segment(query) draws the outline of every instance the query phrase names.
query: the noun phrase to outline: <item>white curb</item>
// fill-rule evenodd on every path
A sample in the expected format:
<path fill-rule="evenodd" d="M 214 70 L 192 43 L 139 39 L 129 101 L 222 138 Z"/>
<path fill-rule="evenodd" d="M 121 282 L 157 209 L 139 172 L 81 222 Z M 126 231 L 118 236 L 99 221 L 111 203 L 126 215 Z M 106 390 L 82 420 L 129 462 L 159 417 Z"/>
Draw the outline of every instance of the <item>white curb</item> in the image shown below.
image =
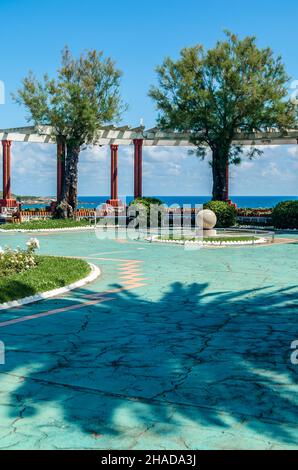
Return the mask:
<path fill-rule="evenodd" d="M 94 265 L 95 264 L 88 263 L 91 268 L 91 273 L 86 277 L 82 279 L 64 287 L 55 289 L 38 294 L 31 296 L 26 297 L 21 299 L 7 302 L 0 304 L 0 310 L 4 310 L 22 306 L 28 304 L 37 302 L 43 300 L 62 295 L 70 291 L 84 286 L 92 282 L 98 278 L 101 274 L 100 268 Z"/>
<path fill-rule="evenodd" d="M 87 226 L 71 227 L 59 228 L 37 229 L 10 229 L 4 230 L 6 229 L 0 229 L 0 233 L 5 233 L 7 234 L 12 233 L 26 233 L 47 232 L 62 232 L 83 231 L 93 231 L 98 230 L 102 228 L 122 228 L 121 226 L 117 225 L 105 225 L 103 226 L 99 225 L 96 225 L 92 226 Z"/>
<path fill-rule="evenodd" d="M 265 238 L 261 237 L 256 240 L 252 241 L 243 240 L 241 241 L 228 241 L 230 240 L 220 242 L 216 241 L 206 241 L 200 240 L 196 241 L 192 240 L 182 240 L 160 239 L 158 235 L 156 235 L 146 239 L 146 241 L 157 243 L 167 243 L 174 244 L 187 245 L 191 244 L 203 246 L 228 246 L 235 245 L 233 246 L 249 245 L 262 244 L 266 244 L 269 242 Z"/>
<path fill-rule="evenodd" d="M 80 231 L 85 230 L 83 231 L 95 230 L 97 226 L 80 226 L 78 227 L 71 227 L 59 228 L 39 229 L 11 229 L 4 230 L 6 229 L 0 229 L 1 234 L 2 233 L 14 233 L 16 232 L 21 233 L 25 233 L 46 232 L 65 232 L 76 231 Z"/>

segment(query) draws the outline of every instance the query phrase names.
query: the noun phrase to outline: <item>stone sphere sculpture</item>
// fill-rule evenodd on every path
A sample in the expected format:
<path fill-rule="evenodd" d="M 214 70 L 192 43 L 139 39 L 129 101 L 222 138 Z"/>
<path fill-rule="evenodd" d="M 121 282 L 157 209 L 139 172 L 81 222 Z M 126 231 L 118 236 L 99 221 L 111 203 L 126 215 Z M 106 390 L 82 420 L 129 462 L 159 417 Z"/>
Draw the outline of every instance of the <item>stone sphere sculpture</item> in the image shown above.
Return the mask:
<path fill-rule="evenodd" d="M 198 213 L 197 220 L 199 227 L 204 229 L 205 230 L 210 230 L 214 228 L 216 224 L 217 220 L 216 214 L 213 211 L 208 209 L 204 209 Z"/>

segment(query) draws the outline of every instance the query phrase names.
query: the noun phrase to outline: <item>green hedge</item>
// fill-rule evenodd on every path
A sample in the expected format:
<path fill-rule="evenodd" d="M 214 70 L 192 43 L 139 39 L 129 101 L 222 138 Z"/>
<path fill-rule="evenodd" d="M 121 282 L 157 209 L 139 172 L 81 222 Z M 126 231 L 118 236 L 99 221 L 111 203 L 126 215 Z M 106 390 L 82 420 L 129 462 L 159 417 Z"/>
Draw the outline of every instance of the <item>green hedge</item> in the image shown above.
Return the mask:
<path fill-rule="evenodd" d="M 135 199 L 129 204 L 129 206 L 137 204 L 142 204 L 146 206 L 148 209 L 150 206 L 151 205 L 162 205 L 163 203 L 160 199 L 152 197 L 139 197 Z"/>
<path fill-rule="evenodd" d="M 156 215 L 158 226 L 162 226 L 162 215 L 161 213 L 163 209 L 163 204 L 161 200 L 157 198 L 149 197 L 140 197 L 135 199 L 129 204 L 128 211 L 128 216 L 138 217 L 139 227 L 145 227 L 145 226 L 149 227 L 151 222 L 151 216 L 153 219 L 155 218 L 154 213 L 155 209 L 157 210 Z M 151 214 L 151 205 L 152 207 L 153 214 Z M 155 208 L 152 206 L 156 206 Z"/>
<path fill-rule="evenodd" d="M 215 213 L 217 218 L 217 222 L 216 227 L 230 227 L 236 225 L 237 211 L 234 206 L 231 206 L 228 202 L 220 201 L 210 201 L 204 205 L 204 209 L 210 209 Z"/>
<path fill-rule="evenodd" d="M 32 231 L 40 229 L 50 229 L 71 228 L 89 226 L 91 225 L 91 221 L 87 219 L 76 220 L 70 219 L 42 219 L 38 220 L 31 220 L 26 222 L 18 223 L 9 223 L 0 225 L 0 230 L 30 230 Z"/>
<path fill-rule="evenodd" d="M 272 220 L 274 227 L 284 229 L 290 228 L 291 229 L 298 229 L 298 201 L 294 200 L 291 200 L 282 202 L 278 203 L 273 210 L 272 216 Z"/>

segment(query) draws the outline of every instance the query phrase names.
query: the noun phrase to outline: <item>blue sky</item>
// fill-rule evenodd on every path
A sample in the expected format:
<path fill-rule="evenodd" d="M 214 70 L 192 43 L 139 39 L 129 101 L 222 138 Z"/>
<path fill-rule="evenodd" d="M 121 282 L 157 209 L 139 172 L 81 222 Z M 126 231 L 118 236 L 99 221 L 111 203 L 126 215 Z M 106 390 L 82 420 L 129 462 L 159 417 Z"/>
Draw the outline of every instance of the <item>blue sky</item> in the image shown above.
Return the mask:
<path fill-rule="evenodd" d="M 132 0 L 105 2 L 90 0 L 52 0 L 51 4 L 34 0 L 1 0 L 1 26 L 0 30 L 1 50 L 0 79 L 4 81 L 6 88 L 6 104 L 0 107 L 0 128 L 26 125 L 25 111 L 11 101 L 10 93 L 16 90 L 23 76 L 31 69 L 40 77 L 46 71 L 52 76 L 59 64 L 61 48 L 67 43 L 76 54 L 87 48 L 97 48 L 114 58 L 123 71 L 122 94 L 129 107 L 123 118 L 123 122 L 135 126 L 143 117 L 146 127 L 152 127 L 155 123 L 156 113 L 153 103 L 147 95 L 150 85 L 156 81 L 154 69 L 167 54 L 175 58 L 182 47 L 202 43 L 207 47 L 212 47 L 217 39 L 223 38 L 223 29 L 229 29 L 241 35 L 256 34 L 260 46 L 270 46 L 277 54 L 281 54 L 289 74 L 293 79 L 298 79 L 298 57 L 297 53 L 298 35 L 297 21 L 298 15 L 298 2 L 293 0 L 275 1 L 251 1 L 247 4 L 237 1 L 164 0 L 138 1 Z M 201 162 L 181 148 L 145 149 L 144 156 L 144 191 L 148 194 L 209 194 L 211 189 L 210 169 L 207 161 Z M 232 170 L 231 192 L 238 195 L 265 194 L 298 195 L 298 151 L 293 147 L 266 148 L 263 157 L 251 162 L 244 159 L 243 166 Z M 13 150 L 13 190 L 18 193 L 55 194 L 55 149 L 51 146 L 36 146 L 25 144 L 16 144 Z M 108 194 L 109 159 L 106 149 L 92 149 L 81 153 L 79 191 L 82 195 Z M 132 193 L 132 149 L 127 148 L 120 151 L 120 193 Z"/>

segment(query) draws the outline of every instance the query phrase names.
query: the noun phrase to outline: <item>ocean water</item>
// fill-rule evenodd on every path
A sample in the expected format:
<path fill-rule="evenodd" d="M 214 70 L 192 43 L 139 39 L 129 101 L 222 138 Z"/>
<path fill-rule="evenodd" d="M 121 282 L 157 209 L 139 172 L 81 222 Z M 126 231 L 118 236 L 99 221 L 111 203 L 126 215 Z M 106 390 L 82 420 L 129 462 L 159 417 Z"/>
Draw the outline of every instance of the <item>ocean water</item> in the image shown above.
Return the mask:
<path fill-rule="evenodd" d="M 298 195 L 296 196 L 231 196 L 231 200 L 240 208 L 244 208 L 248 207 L 253 208 L 268 208 L 273 207 L 281 201 L 292 200 L 298 200 Z M 187 204 L 193 207 L 197 204 L 202 204 L 211 200 L 211 196 L 154 196 L 160 199 L 169 206 L 176 204 L 180 206 Z M 109 198 L 106 197 L 79 197 L 80 204 L 84 207 L 94 207 L 104 202 Z M 128 203 L 132 201 L 133 197 L 126 197 L 126 202 Z"/>
<path fill-rule="evenodd" d="M 296 196 L 231 196 L 231 200 L 240 208 L 270 208 L 282 201 L 291 200 L 298 200 L 298 195 Z M 208 196 L 154 196 L 160 199 L 169 206 L 176 204 L 180 206 L 186 204 L 193 207 L 197 204 L 202 204 L 209 201 L 212 197 Z M 79 207 L 86 208 L 94 208 L 103 203 L 110 197 L 108 196 L 83 196 L 79 198 Z M 40 208 L 45 205 L 40 204 L 28 205 L 24 204 L 23 208 L 32 207 Z M 126 196 L 126 203 L 133 201 L 133 196 Z M 124 197 L 120 197 L 124 202 Z"/>

